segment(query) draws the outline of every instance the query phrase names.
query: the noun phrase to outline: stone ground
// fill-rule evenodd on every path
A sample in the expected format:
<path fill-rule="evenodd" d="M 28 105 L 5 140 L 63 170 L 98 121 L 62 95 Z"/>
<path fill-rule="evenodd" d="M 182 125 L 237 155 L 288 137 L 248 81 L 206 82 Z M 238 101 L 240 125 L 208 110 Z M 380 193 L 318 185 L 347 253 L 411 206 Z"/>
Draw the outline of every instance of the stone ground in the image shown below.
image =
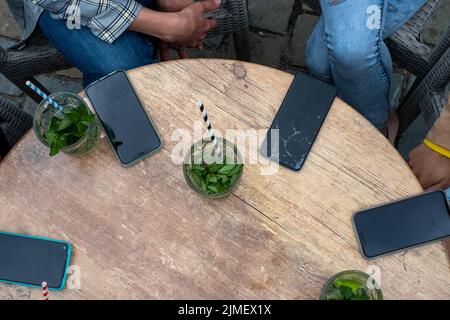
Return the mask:
<path fill-rule="evenodd" d="M 250 38 L 252 49 L 252 58 L 253 62 L 292 72 L 305 69 L 305 48 L 307 40 L 317 21 L 318 17 L 302 13 L 301 0 L 248 0 L 251 29 Z M 77 92 L 82 89 L 81 80 L 82 74 L 77 69 L 72 69 L 48 74 L 40 75 L 36 78 L 51 91 L 68 91 Z M 450 1 L 443 1 L 423 35 L 423 40 L 428 43 L 435 43 L 447 28 L 450 11 Z M 0 45 L 5 47 L 13 43 L 19 37 L 19 33 L 12 19 L 4 1 L 0 1 Z M 32 112 L 37 105 L 28 98 L 18 89 L 0 74 L 0 95 L 6 97 L 28 112 Z M 223 39 L 214 39 L 207 43 L 208 49 L 201 52 L 191 51 L 191 57 L 208 57 L 235 58 L 231 43 L 225 40 L 225 46 L 217 48 Z M 399 149 L 404 155 L 421 140 L 426 133 L 423 121 L 419 118 L 411 127 L 400 142 Z M 391 97 L 393 105 L 397 104 L 400 96 L 401 86 L 404 80 L 404 72 L 397 70 L 394 76 L 394 80 Z"/>

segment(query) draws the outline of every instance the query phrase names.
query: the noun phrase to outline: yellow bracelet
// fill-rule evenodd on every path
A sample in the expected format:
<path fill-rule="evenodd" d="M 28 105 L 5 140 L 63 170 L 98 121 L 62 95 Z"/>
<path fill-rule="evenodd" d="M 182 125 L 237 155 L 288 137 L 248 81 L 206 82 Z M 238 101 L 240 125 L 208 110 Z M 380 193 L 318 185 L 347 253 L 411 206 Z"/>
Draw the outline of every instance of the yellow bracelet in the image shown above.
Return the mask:
<path fill-rule="evenodd" d="M 450 158 L 450 150 L 447 149 L 437 144 L 426 138 L 423 141 L 424 144 L 430 149 L 436 152 L 445 157 Z"/>

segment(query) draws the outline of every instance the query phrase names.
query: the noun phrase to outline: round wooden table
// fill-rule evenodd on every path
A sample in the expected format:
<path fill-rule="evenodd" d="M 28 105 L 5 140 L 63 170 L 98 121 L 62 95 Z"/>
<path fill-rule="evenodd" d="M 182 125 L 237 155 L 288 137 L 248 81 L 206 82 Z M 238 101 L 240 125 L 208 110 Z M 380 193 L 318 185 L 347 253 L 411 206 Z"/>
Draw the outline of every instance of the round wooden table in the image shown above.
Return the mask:
<path fill-rule="evenodd" d="M 81 276 L 81 289 L 50 293 L 50 299 L 144 298 L 193 299 L 317 299 L 327 278 L 348 268 L 366 271 L 368 267 L 380 268 L 382 288 L 386 299 L 450 299 L 450 271 L 446 253 L 440 242 L 370 261 L 361 256 L 351 221 L 352 213 L 357 210 L 421 192 L 421 187 L 397 151 L 359 114 L 339 99 L 335 101 L 305 165 L 299 173 L 281 167 L 276 175 L 266 176 L 260 174 L 261 164 L 246 165 L 240 187 L 229 197 L 222 200 L 207 200 L 194 193 L 185 182 L 181 166 L 171 162 L 171 152 L 177 143 L 175 129 L 183 128 L 191 134 L 200 116 L 195 104 L 200 98 L 204 101 L 214 127 L 218 129 L 268 129 L 293 78 L 290 74 L 263 66 L 228 60 L 182 60 L 143 67 L 129 72 L 130 78 L 162 138 L 164 145 L 160 152 L 131 168 L 122 168 L 104 137 L 92 153 L 80 158 L 61 154 L 51 158 L 31 130 L 0 164 L 0 230 L 44 236 L 70 241 L 74 247 L 71 264 L 79 267 L 77 274 Z M 40 290 L 0 284 L 0 298 L 40 298 Z"/>

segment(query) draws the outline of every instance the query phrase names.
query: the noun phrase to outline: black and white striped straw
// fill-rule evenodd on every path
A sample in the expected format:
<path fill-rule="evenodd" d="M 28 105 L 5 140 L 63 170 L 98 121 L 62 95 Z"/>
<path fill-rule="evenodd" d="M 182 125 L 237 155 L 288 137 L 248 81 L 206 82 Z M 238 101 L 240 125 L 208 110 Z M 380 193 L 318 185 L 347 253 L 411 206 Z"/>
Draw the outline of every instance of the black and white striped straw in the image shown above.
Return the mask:
<path fill-rule="evenodd" d="M 206 127 L 210 136 L 211 140 L 213 143 L 215 147 L 215 149 L 216 155 L 220 155 L 220 147 L 217 142 L 217 140 L 215 136 L 214 131 L 210 122 L 203 102 L 202 101 L 198 101 L 200 102 L 197 102 L 197 107 L 198 107 L 200 111 Z"/>

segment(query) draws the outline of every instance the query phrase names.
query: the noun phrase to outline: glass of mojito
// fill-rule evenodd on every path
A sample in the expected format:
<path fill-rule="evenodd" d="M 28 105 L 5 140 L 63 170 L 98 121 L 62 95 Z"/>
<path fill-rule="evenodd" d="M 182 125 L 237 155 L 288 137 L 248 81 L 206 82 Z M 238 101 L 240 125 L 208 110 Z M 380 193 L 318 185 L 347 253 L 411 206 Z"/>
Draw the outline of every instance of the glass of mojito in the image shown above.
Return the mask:
<path fill-rule="evenodd" d="M 96 144 L 100 134 L 100 127 L 95 115 L 91 112 L 85 101 L 79 96 L 75 94 L 67 92 L 58 92 L 49 96 L 61 105 L 64 110 L 63 114 L 59 111 L 47 101 L 42 101 L 37 108 L 34 114 L 33 121 L 33 128 L 38 139 L 46 146 L 50 148 L 50 156 L 54 156 L 61 151 L 67 154 L 76 155 L 81 155 L 86 153 L 93 149 Z"/>
<path fill-rule="evenodd" d="M 242 158 L 236 146 L 227 140 L 221 138 L 217 138 L 217 146 L 210 140 L 201 140 L 194 144 L 187 153 L 184 161 L 183 170 L 185 178 L 189 186 L 199 194 L 208 198 L 221 198 L 229 196 L 237 187 L 243 173 L 243 167 Z"/>
<path fill-rule="evenodd" d="M 383 295 L 379 286 L 374 279 L 364 272 L 353 270 L 348 270 L 337 274 L 328 280 L 321 293 L 320 300 L 383 300 Z"/>

